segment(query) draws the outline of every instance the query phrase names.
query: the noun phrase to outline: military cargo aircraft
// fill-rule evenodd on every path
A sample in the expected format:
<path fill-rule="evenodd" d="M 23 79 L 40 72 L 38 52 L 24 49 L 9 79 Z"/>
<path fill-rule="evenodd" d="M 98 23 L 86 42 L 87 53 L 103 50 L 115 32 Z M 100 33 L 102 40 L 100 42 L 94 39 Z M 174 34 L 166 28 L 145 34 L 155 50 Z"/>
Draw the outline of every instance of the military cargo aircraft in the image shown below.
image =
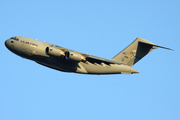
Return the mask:
<path fill-rule="evenodd" d="M 86 74 L 98 74 L 96 75 L 105 74 L 129 74 L 138 73 L 140 72 L 136 70 L 131 67 L 135 64 L 142 58 L 147 54 L 154 49 L 157 49 L 158 47 L 167 49 L 172 50 L 172 49 L 167 48 L 159 46 L 156 45 L 144 39 L 140 38 L 135 39 L 132 43 L 114 57 L 112 59 L 108 59 L 94 56 L 75 51 L 62 47 L 47 42 L 41 41 L 27 37 L 19 36 L 15 36 L 5 41 L 5 45 L 9 50 L 18 55 L 24 58 L 26 58 L 34 61 L 40 64 L 50 68 L 65 72 L 70 72 Z"/>

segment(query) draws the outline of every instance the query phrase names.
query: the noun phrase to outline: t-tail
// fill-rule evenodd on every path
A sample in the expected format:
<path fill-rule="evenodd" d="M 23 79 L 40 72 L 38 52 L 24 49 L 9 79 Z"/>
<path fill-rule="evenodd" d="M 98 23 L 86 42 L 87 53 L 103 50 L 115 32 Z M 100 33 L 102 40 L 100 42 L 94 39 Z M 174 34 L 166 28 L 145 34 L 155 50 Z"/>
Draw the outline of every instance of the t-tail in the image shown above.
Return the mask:
<path fill-rule="evenodd" d="M 123 50 L 113 58 L 112 59 L 112 60 L 122 63 L 126 65 L 132 66 L 136 63 L 146 55 L 154 49 L 157 49 L 158 47 L 170 50 L 172 50 L 172 49 L 164 47 L 159 46 L 152 43 L 146 40 L 141 38 L 137 38 L 137 39 L 133 41 L 130 45 Z"/>

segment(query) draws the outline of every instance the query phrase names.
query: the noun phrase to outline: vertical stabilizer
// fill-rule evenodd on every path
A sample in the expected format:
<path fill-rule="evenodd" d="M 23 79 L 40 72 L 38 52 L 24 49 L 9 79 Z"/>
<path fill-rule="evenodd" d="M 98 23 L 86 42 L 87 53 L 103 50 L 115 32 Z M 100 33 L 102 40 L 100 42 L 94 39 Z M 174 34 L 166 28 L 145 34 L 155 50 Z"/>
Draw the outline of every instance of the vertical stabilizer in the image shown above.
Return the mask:
<path fill-rule="evenodd" d="M 154 49 L 157 49 L 159 47 L 171 50 L 171 49 L 159 46 L 156 45 L 146 40 L 141 38 L 137 38 L 137 39 L 133 41 L 130 45 L 123 50 L 113 58 L 112 59 L 112 60 L 128 65 L 132 66 L 136 63 L 142 58 Z"/>

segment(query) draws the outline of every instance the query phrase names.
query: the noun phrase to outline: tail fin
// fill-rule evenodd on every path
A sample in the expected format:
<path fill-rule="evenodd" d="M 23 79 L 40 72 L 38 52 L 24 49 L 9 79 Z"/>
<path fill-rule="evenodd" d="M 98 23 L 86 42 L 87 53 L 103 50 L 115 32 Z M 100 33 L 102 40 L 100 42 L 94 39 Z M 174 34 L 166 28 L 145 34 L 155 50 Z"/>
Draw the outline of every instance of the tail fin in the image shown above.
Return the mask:
<path fill-rule="evenodd" d="M 123 63 L 127 65 L 133 66 L 136 63 L 147 54 L 153 50 L 153 49 L 157 49 L 158 47 L 166 49 L 173 50 L 171 49 L 159 46 L 156 45 L 146 40 L 141 38 L 137 38 L 137 39 L 133 41 L 130 45 L 123 50 L 113 58 L 111 59 L 118 62 Z"/>

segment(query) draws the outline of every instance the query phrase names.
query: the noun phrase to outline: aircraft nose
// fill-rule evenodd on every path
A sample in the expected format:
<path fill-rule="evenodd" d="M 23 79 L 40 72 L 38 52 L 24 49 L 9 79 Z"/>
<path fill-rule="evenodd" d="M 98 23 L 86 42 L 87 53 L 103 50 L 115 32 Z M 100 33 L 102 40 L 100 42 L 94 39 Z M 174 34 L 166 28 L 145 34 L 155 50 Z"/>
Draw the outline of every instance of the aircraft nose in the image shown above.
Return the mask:
<path fill-rule="evenodd" d="M 5 45 L 9 50 L 10 47 L 10 43 L 11 41 L 9 39 L 5 41 Z"/>

